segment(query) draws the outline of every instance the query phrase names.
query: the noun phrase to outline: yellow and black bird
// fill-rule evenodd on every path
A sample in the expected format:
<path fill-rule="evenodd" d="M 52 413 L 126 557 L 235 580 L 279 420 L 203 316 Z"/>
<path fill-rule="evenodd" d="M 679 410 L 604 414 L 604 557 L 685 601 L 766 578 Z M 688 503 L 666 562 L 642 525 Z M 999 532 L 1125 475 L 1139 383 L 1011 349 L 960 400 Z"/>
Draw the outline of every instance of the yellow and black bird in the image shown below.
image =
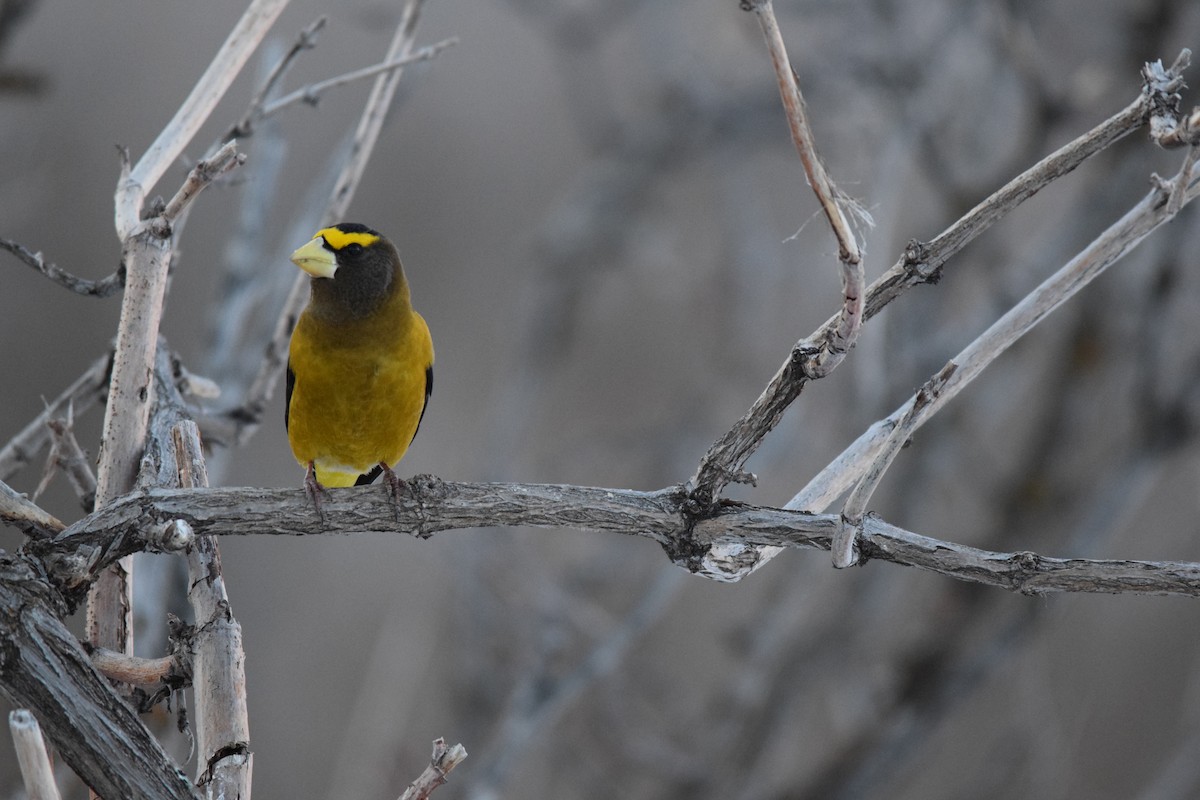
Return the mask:
<path fill-rule="evenodd" d="M 309 303 L 298 320 L 291 339 L 286 384 L 285 426 L 294 456 L 306 470 L 305 487 L 319 513 L 323 488 L 369 484 L 383 473 L 394 498 L 400 485 L 391 468 L 404 456 L 419 427 L 432 388 L 434 352 L 426 320 L 412 308 L 408 284 L 395 246 L 378 232 L 358 223 L 341 223 L 318 231 L 312 240 L 292 253 L 291 260 L 312 277 Z"/>

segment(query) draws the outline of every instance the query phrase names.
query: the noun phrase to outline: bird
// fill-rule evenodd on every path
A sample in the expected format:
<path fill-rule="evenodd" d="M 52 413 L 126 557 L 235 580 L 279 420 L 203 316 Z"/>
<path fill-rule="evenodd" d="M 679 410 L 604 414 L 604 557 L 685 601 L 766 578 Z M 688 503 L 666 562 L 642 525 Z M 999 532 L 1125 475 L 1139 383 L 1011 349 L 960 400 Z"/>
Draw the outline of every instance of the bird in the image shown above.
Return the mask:
<path fill-rule="evenodd" d="M 378 231 L 359 223 L 343 222 L 322 229 L 291 255 L 291 260 L 310 277 L 310 298 L 291 335 L 286 375 L 285 428 L 294 457 L 305 470 L 304 487 L 318 514 L 322 515 L 321 500 L 326 488 L 371 484 L 382 473 L 395 506 L 402 488 L 392 469 L 406 453 L 420 426 L 433 386 L 434 351 L 428 324 L 412 306 L 409 286 L 396 247 Z"/>

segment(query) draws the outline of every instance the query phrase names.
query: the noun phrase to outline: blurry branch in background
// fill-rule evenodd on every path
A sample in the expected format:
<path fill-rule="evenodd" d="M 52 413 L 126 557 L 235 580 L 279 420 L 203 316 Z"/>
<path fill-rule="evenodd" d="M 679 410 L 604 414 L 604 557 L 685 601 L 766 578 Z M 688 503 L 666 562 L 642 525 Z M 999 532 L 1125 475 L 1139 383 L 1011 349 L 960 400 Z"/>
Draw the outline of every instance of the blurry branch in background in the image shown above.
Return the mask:
<path fill-rule="evenodd" d="M 29 464 L 50 439 L 50 420 L 64 416 L 68 407 L 79 413 L 93 406 L 105 394 L 112 365 L 112 353 L 109 352 L 97 359 L 89 368 L 55 399 L 49 403 L 44 411 L 30 422 L 0 449 L 0 480 L 8 480 L 22 467 Z"/>
<path fill-rule="evenodd" d="M 551 729 L 582 692 L 616 669 L 640 635 L 661 618 L 683 584 L 681 572 L 672 569 L 662 572 L 637 604 L 611 632 L 596 642 L 586 657 L 564 676 L 555 677 L 540 669 L 530 671 L 512 693 L 506 714 L 496 725 L 496 731 L 482 764 L 475 767 L 473 781 L 463 794 L 469 800 L 487 800 L 501 796 L 501 788 L 507 781 L 510 773 L 537 740 L 537 735 Z"/>
<path fill-rule="evenodd" d="M 47 425 L 51 429 L 52 441 L 42 478 L 34 493 L 34 500 L 45 490 L 56 473 L 60 471 L 66 476 L 77 496 L 84 511 L 89 513 L 95 507 L 96 480 L 87 456 L 75 437 L 73 407 L 68 404 L 66 417 L 48 420 Z"/>
<path fill-rule="evenodd" d="M 37 270 L 51 280 L 77 294 L 94 297 L 103 298 L 116 294 L 124 286 L 125 272 L 123 265 L 110 275 L 100 280 L 91 280 L 80 278 L 62 269 L 52 262 L 47 262 L 41 252 L 34 253 L 18 243 L 7 239 L 0 239 L 0 249 L 6 250 L 31 267 Z"/>

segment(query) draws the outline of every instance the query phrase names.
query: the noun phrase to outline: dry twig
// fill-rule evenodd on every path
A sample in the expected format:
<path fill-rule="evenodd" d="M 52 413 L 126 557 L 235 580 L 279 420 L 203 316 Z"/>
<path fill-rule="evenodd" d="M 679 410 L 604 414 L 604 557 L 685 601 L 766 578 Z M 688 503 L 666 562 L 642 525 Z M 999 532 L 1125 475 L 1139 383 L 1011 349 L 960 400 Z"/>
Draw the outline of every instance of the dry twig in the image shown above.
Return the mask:
<path fill-rule="evenodd" d="M 10 252 L 24 263 L 38 271 L 51 280 L 77 294 L 101 298 L 108 297 L 118 292 L 124 287 L 125 271 L 121 265 L 115 272 L 100 280 L 91 280 L 80 278 L 50 262 L 46 261 L 41 252 L 33 252 L 16 242 L 8 239 L 0 239 L 0 248 Z"/>
<path fill-rule="evenodd" d="M 446 782 L 448 773 L 466 758 L 468 754 L 461 744 L 447 746 L 441 737 L 433 741 L 433 751 L 430 763 L 416 780 L 411 783 L 398 800 L 426 800 L 434 790 Z"/>

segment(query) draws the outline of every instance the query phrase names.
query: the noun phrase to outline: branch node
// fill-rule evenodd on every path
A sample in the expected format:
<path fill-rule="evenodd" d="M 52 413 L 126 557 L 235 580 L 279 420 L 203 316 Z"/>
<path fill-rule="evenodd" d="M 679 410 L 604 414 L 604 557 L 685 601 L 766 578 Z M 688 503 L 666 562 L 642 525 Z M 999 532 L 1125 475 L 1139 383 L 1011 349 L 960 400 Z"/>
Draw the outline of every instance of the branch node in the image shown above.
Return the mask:
<path fill-rule="evenodd" d="M 162 552 L 182 552 L 188 550 L 193 544 L 195 540 L 195 532 L 188 521 L 181 519 L 174 519 L 161 526 L 156 526 L 151 529 L 147 537 L 147 545 Z"/>

